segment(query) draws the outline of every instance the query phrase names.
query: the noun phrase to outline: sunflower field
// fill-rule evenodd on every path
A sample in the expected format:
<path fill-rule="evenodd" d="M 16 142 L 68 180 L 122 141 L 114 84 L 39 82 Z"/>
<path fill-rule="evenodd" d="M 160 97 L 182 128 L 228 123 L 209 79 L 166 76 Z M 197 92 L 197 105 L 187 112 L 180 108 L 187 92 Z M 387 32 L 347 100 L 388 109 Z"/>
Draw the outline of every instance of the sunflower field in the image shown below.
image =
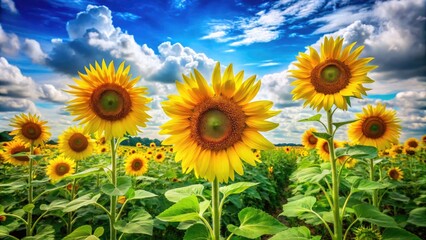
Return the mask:
<path fill-rule="evenodd" d="M 393 239 L 426 239 L 426 134 L 422 139 L 410 138 L 400 143 L 401 127 L 397 112 L 380 103 L 365 106 L 351 121 L 337 122 L 333 118 L 336 111 L 344 111 L 351 107 L 351 99 L 367 95 L 368 88 L 364 85 L 375 82 L 366 75 L 378 66 L 368 65 L 373 58 L 359 58 L 364 46 L 354 48 L 355 42 L 343 48 L 343 38 L 325 38 L 318 51 L 310 46 L 309 51 L 296 56 L 295 69 L 291 71 L 294 101 L 303 100 L 304 105 L 316 110 L 318 114 L 299 121 L 319 124 L 321 129 L 309 128 L 301 137 L 302 146 L 275 146 L 259 132 L 274 130 L 279 125 L 270 119 L 280 113 L 269 100 L 254 100 L 262 84 L 254 75 L 245 79 L 243 71 L 235 73 L 231 63 L 222 73 L 220 63 L 216 64 L 209 82 L 197 69 L 176 82 L 177 92 L 162 103 L 163 110 L 170 119 L 157 130 L 166 137 L 161 143 L 152 141 L 149 145 L 139 142 L 129 145 L 150 120 L 146 88 L 138 86 L 139 77 L 133 78 L 129 73 L 131 67 L 123 62 L 116 67 L 113 61 L 89 64 L 67 91 L 73 98 L 66 105 L 67 111 L 74 117 L 75 123 L 58 136 L 52 136 L 48 129 L 50 123 L 31 113 L 22 113 L 13 117 L 10 122 L 12 140 L 0 143 L 0 239 L 102 239 L 233 240 L 256 239 L 334 239 L 380 240 Z M 335 140 L 336 132 L 342 131 L 346 126 L 348 139 Z M 49 139 L 58 139 L 57 144 L 52 143 Z"/>

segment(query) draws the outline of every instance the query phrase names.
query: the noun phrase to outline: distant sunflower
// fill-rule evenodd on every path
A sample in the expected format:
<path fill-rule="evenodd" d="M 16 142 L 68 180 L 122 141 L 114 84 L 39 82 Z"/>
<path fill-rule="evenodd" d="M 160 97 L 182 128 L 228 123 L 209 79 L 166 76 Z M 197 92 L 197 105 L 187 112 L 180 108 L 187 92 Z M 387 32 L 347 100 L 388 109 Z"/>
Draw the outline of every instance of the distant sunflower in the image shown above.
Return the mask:
<path fill-rule="evenodd" d="M 156 146 L 155 142 L 151 142 L 150 145 L 151 148 L 156 148 Z"/>
<path fill-rule="evenodd" d="M 406 148 L 411 148 L 415 150 L 419 149 L 420 148 L 420 144 L 418 140 L 415 138 L 410 138 L 405 141 L 404 146 Z"/>
<path fill-rule="evenodd" d="M 29 154 L 30 150 L 28 146 L 20 140 L 15 140 L 10 142 L 9 142 L 8 146 L 5 148 L 6 152 L 4 154 L 6 162 L 8 162 L 13 165 L 18 166 L 24 166 L 29 165 L 30 160 L 28 156 L 11 156 L 15 154 L 22 153 Z"/>
<path fill-rule="evenodd" d="M 21 141 L 25 143 L 29 146 L 31 143 L 36 146 L 42 144 L 49 139 L 51 135 L 48 131 L 49 127 L 45 126 L 48 121 L 41 121 L 37 115 L 29 113 L 28 115 L 21 113 L 20 115 L 16 115 L 11 121 L 10 127 L 11 126 L 15 128 L 9 135 L 16 135 L 14 138 Z"/>
<path fill-rule="evenodd" d="M 160 151 L 161 152 L 157 152 L 153 158 L 156 162 L 162 163 L 165 159 L 165 153 Z"/>
<path fill-rule="evenodd" d="M 291 151 L 291 147 L 290 147 L 287 146 L 283 148 L 285 153 L 289 154 Z"/>
<path fill-rule="evenodd" d="M 148 168 L 148 162 L 146 158 L 143 154 L 134 154 L 130 156 L 125 160 L 125 171 L 127 175 L 134 176 L 138 176 L 142 175 L 147 172 Z"/>
<path fill-rule="evenodd" d="M 261 156 L 261 152 L 259 150 L 255 150 L 257 151 L 254 151 L 255 156 L 258 161 L 260 162 Z"/>
<path fill-rule="evenodd" d="M 406 155 L 408 155 L 412 156 L 416 154 L 416 148 L 408 147 L 404 147 L 404 151 Z"/>
<path fill-rule="evenodd" d="M 137 144 L 136 142 L 136 147 L 140 147 L 138 148 L 142 147 L 142 145 L 139 141 Z"/>
<path fill-rule="evenodd" d="M 396 180 L 400 181 L 399 180 L 403 179 L 403 171 L 398 167 L 393 167 L 388 170 L 388 176 L 392 179 Z"/>
<path fill-rule="evenodd" d="M 58 181 L 63 178 L 72 175 L 75 171 L 75 162 L 72 160 L 62 155 L 61 155 L 56 158 L 50 161 L 46 169 L 46 175 L 54 182 Z"/>
<path fill-rule="evenodd" d="M 215 178 L 220 182 L 227 182 L 229 178 L 234 179 L 234 172 L 243 175 L 243 167 L 241 159 L 250 164 L 255 166 L 256 158 L 251 149 L 265 150 L 274 148 L 273 144 L 260 134 L 259 131 L 270 131 L 279 125 L 265 120 L 276 115 L 280 112 L 270 110 L 273 103 L 269 101 L 257 101 L 251 102 L 260 89 L 260 81 L 256 82 L 256 76 L 249 77 L 246 81 L 243 81 L 243 71 L 234 76 L 232 64 L 228 66 L 221 77 L 220 63 L 217 63 L 212 74 L 212 86 L 210 86 L 201 74 L 196 70 L 188 76 L 183 75 L 184 82 L 176 82 L 176 86 L 180 95 L 171 95 L 168 101 L 163 102 L 163 108 L 166 114 L 173 119 L 161 126 L 160 134 L 168 134 L 172 135 L 163 141 L 163 145 L 174 145 L 175 161 L 182 161 L 182 169 L 185 174 L 194 170 L 196 176 L 205 178 L 212 182 Z"/>
<path fill-rule="evenodd" d="M 354 143 L 372 146 L 376 147 L 380 150 L 385 149 L 397 143 L 400 135 L 401 127 L 399 124 L 400 120 L 396 116 L 396 111 L 392 110 L 387 110 L 385 105 L 378 103 L 376 107 L 368 105 L 364 108 L 362 113 L 356 114 L 358 121 L 350 124 L 348 130 L 348 138 Z"/>
<path fill-rule="evenodd" d="M 330 155 L 328 143 L 326 140 L 319 138 L 316 146 L 317 151 L 321 158 L 325 161 L 329 161 L 330 159 Z M 337 148 L 343 147 L 343 145 L 341 142 L 335 141 L 334 142 L 334 146 L 335 150 Z M 345 156 L 338 158 L 339 162 L 340 162 L 346 158 L 346 156 Z"/>
<path fill-rule="evenodd" d="M 169 147 L 168 150 L 168 152 L 173 153 L 173 149 L 174 151 L 173 147 Z"/>
<path fill-rule="evenodd" d="M 82 127 L 70 127 L 62 133 L 59 137 L 58 145 L 61 152 L 62 152 L 67 156 L 77 161 L 89 157 L 93 153 L 94 145 L 93 141 L 88 134 L 85 134 Z"/>
<path fill-rule="evenodd" d="M 132 135 L 136 135 L 138 131 L 138 127 L 144 127 L 147 120 L 150 116 L 145 112 L 149 109 L 146 105 L 150 100 L 144 96 L 147 94 L 146 88 L 142 87 L 134 87 L 139 80 L 139 77 L 131 79 L 130 66 L 124 67 L 124 62 L 121 63 L 117 71 L 116 71 L 112 60 L 107 67 L 104 59 L 101 67 L 96 61 L 94 68 L 91 64 L 89 69 L 85 68 L 86 74 L 79 73 L 80 79 L 74 79 L 77 85 L 73 86 L 69 86 L 73 89 L 66 91 L 76 97 L 68 103 L 67 109 L 72 115 L 76 115 L 75 121 L 81 121 L 82 124 L 86 124 L 86 129 L 91 133 L 97 132 L 105 135 L 106 141 L 109 141 L 112 137 L 117 138 L 121 137 L 126 133 Z"/>
<path fill-rule="evenodd" d="M 391 157 L 395 157 L 399 155 L 399 154 L 403 154 L 404 148 L 402 145 L 393 145 L 391 149 L 389 150 L 389 154 Z"/>
<path fill-rule="evenodd" d="M 374 58 L 358 58 L 365 46 L 358 47 L 355 51 L 351 52 L 356 42 L 350 44 L 342 50 L 343 38 L 325 37 L 324 41 L 321 45 L 320 56 L 314 48 L 309 47 L 310 55 L 300 52 L 298 57 L 296 57 L 299 61 L 293 64 L 299 69 L 289 71 L 296 80 L 291 83 L 295 87 L 292 91 L 293 96 L 293 100 L 305 99 L 304 107 L 309 104 L 318 111 L 323 108 L 328 112 L 334 104 L 341 109 L 346 110 L 348 103 L 347 97 L 354 97 L 361 98 L 369 90 L 361 84 L 374 82 L 367 75 L 368 72 L 376 68 L 378 66 L 366 66 Z"/>
<path fill-rule="evenodd" d="M 0 163 L 2 163 L 6 162 L 6 156 L 5 151 L 4 153 L 1 149 L 0 151 Z"/>
<path fill-rule="evenodd" d="M 310 149 L 314 149 L 316 146 L 318 139 L 313 134 L 313 132 L 317 132 L 318 131 L 314 128 L 309 128 L 311 129 L 306 130 L 302 136 L 302 143 L 305 148 Z"/>
<path fill-rule="evenodd" d="M 421 138 L 421 143 L 426 146 L 426 135 L 423 135 Z"/>
<path fill-rule="evenodd" d="M 341 166 L 344 162 L 345 163 L 345 167 L 349 169 L 350 168 L 354 168 L 357 163 L 359 161 L 353 158 L 348 158 L 350 159 L 346 160 L 347 157 L 341 157 L 339 158 L 338 159 L 338 160 Z"/>
<path fill-rule="evenodd" d="M 99 154 L 109 153 L 110 149 L 108 145 L 101 145 L 96 148 L 96 152 Z"/>

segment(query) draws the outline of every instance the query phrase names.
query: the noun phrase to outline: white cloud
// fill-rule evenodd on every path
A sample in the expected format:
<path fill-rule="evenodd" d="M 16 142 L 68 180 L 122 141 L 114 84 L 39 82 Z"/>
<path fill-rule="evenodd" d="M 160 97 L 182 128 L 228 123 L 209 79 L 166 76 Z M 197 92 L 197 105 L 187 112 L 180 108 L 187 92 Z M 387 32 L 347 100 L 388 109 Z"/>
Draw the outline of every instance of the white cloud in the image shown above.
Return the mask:
<path fill-rule="evenodd" d="M 17 54 L 20 48 L 20 45 L 19 40 L 16 34 L 10 33 L 12 34 L 9 34 L 5 32 L 0 23 L 0 53 L 1 53 L 12 56 Z"/>
<path fill-rule="evenodd" d="M 31 100 L 19 98 L 1 97 L 0 95 L 0 115 L 1 115 L 5 114 L 2 112 L 24 112 L 39 113 L 35 105 Z"/>
<path fill-rule="evenodd" d="M 6 9 L 12 13 L 16 14 L 18 13 L 18 9 L 17 11 L 15 4 L 13 0 L 1 0 L 1 7 L 5 9 Z"/>
<path fill-rule="evenodd" d="M 201 40 L 212 39 L 219 39 L 223 37 L 227 34 L 225 31 L 221 30 L 221 31 L 212 32 L 207 35 L 202 37 Z"/>
<path fill-rule="evenodd" d="M 228 49 L 223 52 L 227 53 L 230 53 L 235 52 L 235 49 Z"/>
<path fill-rule="evenodd" d="M 45 64 L 46 58 L 47 58 L 47 54 L 43 52 L 40 45 L 36 40 L 30 39 L 25 39 L 23 49 L 24 53 L 35 63 L 41 64 Z"/>
<path fill-rule="evenodd" d="M 29 77 L 23 76 L 19 68 L 9 63 L 6 58 L 0 56 L 0 86 L 3 86 L 0 90 L 0 96 L 14 97 L 19 98 L 30 98 L 34 99 L 38 96 L 35 90 L 35 84 L 33 80 Z"/>
<path fill-rule="evenodd" d="M 52 102 L 60 103 L 64 103 L 70 99 L 68 94 L 67 94 L 64 92 L 57 89 L 54 85 L 50 84 L 44 84 L 39 87 L 40 94 L 41 93 L 40 99 L 46 100 Z"/>
<path fill-rule="evenodd" d="M 269 61 L 264 63 L 263 63 L 258 66 L 260 67 L 264 67 L 275 66 L 280 65 L 280 63 L 271 61 Z"/>

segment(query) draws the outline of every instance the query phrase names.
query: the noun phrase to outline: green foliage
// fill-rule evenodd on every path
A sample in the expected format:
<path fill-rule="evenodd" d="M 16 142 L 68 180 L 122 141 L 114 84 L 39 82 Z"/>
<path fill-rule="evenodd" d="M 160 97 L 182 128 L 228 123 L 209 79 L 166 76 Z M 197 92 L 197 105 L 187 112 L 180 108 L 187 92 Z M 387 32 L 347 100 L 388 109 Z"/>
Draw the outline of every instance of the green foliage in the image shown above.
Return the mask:
<path fill-rule="evenodd" d="M 95 232 L 92 235 L 92 227 L 89 225 L 84 225 L 76 229 L 70 234 L 63 238 L 63 240 L 77 240 L 94 239 L 98 239 L 103 235 L 104 231 L 105 230 L 101 227 L 96 228 Z"/>
<path fill-rule="evenodd" d="M 312 237 L 311 234 L 310 230 L 306 227 L 304 226 L 300 226 L 302 227 L 296 227 L 290 228 L 279 233 L 273 236 L 270 240 L 280 240 L 284 239 L 289 240 L 319 240 L 322 238 L 319 236 Z"/>

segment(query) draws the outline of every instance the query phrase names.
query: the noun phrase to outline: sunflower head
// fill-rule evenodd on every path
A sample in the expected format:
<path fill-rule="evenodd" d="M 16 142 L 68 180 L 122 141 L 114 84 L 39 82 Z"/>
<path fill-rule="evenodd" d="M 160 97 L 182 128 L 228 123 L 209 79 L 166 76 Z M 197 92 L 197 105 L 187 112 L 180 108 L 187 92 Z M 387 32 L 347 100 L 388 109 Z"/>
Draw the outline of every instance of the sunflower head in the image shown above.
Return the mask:
<path fill-rule="evenodd" d="M 406 148 L 411 148 L 416 150 L 420 148 L 420 142 L 415 138 L 410 138 L 405 141 L 404 146 Z"/>
<path fill-rule="evenodd" d="M 54 182 L 58 181 L 65 177 L 72 175 L 75 171 L 75 163 L 73 160 L 62 155 L 61 155 L 56 158 L 50 161 L 46 169 L 46 175 Z"/>
<path fill-rule="evenodd" d="M 62 133 L 59 137 L 58 146 L 59 146 L 59 150 L 67 156 L 75 160 L 80 160 L 90 156 L 93 152 L 94 146 L 94 140 L 91 139 L 89 135 L 84 132 L 82 127 L 70 127 Z"/>
<path fill-rule="evenodd" d="M 408 147 L 404 147 L 404 153 L 410 156 L 412 156 L 416 154 L 416 148 Z"/>
<path fill-rule="evenodd" d="M 18 166 L 22 166 L 29 165 L 30 159 L 28 156 L 12 156 L 19 153 L 22 153 L 29 154 L 30 150 L 27 144 L 17 139 L 11 141 L 5 149 L 7 151 L 4 153 L 5 161 L 8 162 L 13 165 Z"/>
<path fill-rule="evenodd" d="M 156 162 L 161 163 L 165 160 L 165 153 L 161 151 L 157 152 L 153 157 L 153 158 Z"/>
<path fill-rule="evenodd" d="M 148 168 L 148 161 L 144 154 L 134 154 L 130 156 L 125 160 L 125 171 L 127 175 L 134 176 L 138 176 L 142 175 L 147 172 Z"/>
<path fill-rule="evenodd" d="M 156 146 L 155 142 L 151 142 L 150 145 L 151 148 L 156 148 Z"/>
<path fill-rule="evenodd" d="M 352 49 L 356 43 L 352 43 L 342 49 L 344 39 L 340 37 L 334 38 L 325 37 L 324 41 L 321 45 L 320 54 L 313 48 L 309 46 L 309 54 L 301 53 L 296 57 L 298 61 L 293 65 L 299 69 L 289 71 L 296 80 L 291 83 L 296 87 L 292 90 L 293 100 L 305 99 L 304 106 L 309 105 L 318 111 L 323 108 L 327 111 L 334 105 L 343 110 L 347 110 L 348 98 L 353 97 L 361 98 L 369 89 L 365 88 L 362 84 L 374 82 L 367 75 L 368 72 L 376 68 L 378 66 L 370 66 L 366 65 L 374 58 L 358 58 L 364 47 L 360 46 L 352 52 Z"/>
<path fill-rule="evenodd" d="M 139 142 L 137 142 L 136 145 L 136 147 L 140 147 L 138 148 L 142 147 L 142 144 Z"/>
<path fill-rule="evenodd" d="M 355 238 L 353 239 L 358 240 L 382 240 L 382 235 L 381 235 L 379 230 L 362 226 L 354 230 Z"/>
<path fill-rule="evenodd" d="M 123 204 L 126 202 L 126 197 L 124 196 L 119 196 L 117 200 L 118 203 Z"/>
<path fill-rule="evenodd" d="M 391 179 L 399 181 L 403 179 L 403 171 L 398 167 L 391 167 L 388 171 L 388 175 Z"/>
<path fill-rule="evenodd" d="M 421 138 L 421 143 L 426 146 L 426 135 L 423 135 Z"/>
<path fill-rule="evenodd" d="M 330 154 L 328 142 L 326 140 L 319 138 L 316 146 L 317 151 L 321 158 L 325 161 L 329 161 L 330 159 Z M 335 150 L 337 148 L 343 147 L 343 145 L 342 143 L 338 141 L 334 141 L 334 146 Z M 340 163 L 344 158 L 346 157 L 341 157 L 338 159 Z"/>
<path fill-rule="evenodd" d="M 274 145 L 261 135 L 258 131 L 270 131 L 279 125 L 265 120 L 276 115 L 280 112 L 270 110 L 273 104 L 269 101 L 259 101 L 251 102 L 256 95 L 260 88 L 260 83 L 254 75 L 243 82 L 243 72 L 234 75 L 232 64 L 227 67 L 221 76 L 220 64 L 217 62 L 212 75 L 212 86 L 208 84 L 203 75 L 196 70 L 188 76 L 183 75 L 184 82 L 175 82 L 179 95 L 171 95 L 168 100 L 163 103 L 163 108 L 166 114 L 173 119 L 161 126 L 160 134 L 167 134 L 172 135 L 163 141 L 163 145 L 174 145 L 175 159 L 182 162 L 182 171 L 189 174 L 193 169 L 196 175 L 212 181 L 216 178 L 221 182 L 227 182 L 229 178 L 234 179 L 234 172 L 243 175 L 243 168 L 241 159 L 254 166 L 257 159 L 251 149 L 265 150 L 274 148 Z"/>
<path fill-rule="evenodd" d="M 51 135 L 48 131 L 49 127 L 45 126 L 48 121 L 41 121 L 37 115 L 29 113 L 28 115 L 23 113 L 19 114 L 21 115 L 16 115 L 11 121 L 10 127 L 11 126 L 15 128 L 9 135 L 15 135 L 15 139 L 22 141 L 28 145 L 32 144 L 36 146 L 42 144 L 49 139 Z"/>
<path fill-rule="evenodd" d="M 302 136 L 302 143 L 305 148 L 310 149 L 314 149 L 316 146 L 318 139 L 313 134 L 313 132 L 317 132 L 318 131 L 314 128 L 309 128 L 311 129 L 306 130 Z"/>
<path fill-rule="evenodd" d="M 81 124 L 86 124 L 86 129 L 91 133 L 97 132 L 101 135 L 104 134 L 107 141 L 113 137 L 116 138 L 122 137 L 125 133 L 132 135 L 136 135 L 139 127 L 144 127 L 147 120 L 150 116 L 145 112 L 149 109 L 146 105 L 150 100 L 144 96 L 147 94 L 146 88 L 135 86 L 139 79 L 139 77 L 131 79 L 130 66 L 125 67 L 123 61 L 116 71 L 112 60 L 107 67 L 103 59 L 101 67 L 96 61 L 94 68 L 91 64 L 89 68 L 85 68 L 87 74 L 79 73 L 80 79 L 74 79 L 77 85 L 70 85 L 71 90 L 66 91 L 76 97 L 68 102 L 67 110 L 77 117 L 73 120 L 81 120 Z"/>
<path fill-rule="evenodd" d="M 376 107 L 369 105 L 363 108 L 363 112 L 356 115 L 358 121 L 350 124 L 348 130 L 348 138 L 354 143 L 373 146 L 381 150 L 388 148 L 393 144 L 397 144 L 401 131 L 400 120 L 396 116 L 396 111 L 387 109 L 385 105 L 379 103 Z"/>

